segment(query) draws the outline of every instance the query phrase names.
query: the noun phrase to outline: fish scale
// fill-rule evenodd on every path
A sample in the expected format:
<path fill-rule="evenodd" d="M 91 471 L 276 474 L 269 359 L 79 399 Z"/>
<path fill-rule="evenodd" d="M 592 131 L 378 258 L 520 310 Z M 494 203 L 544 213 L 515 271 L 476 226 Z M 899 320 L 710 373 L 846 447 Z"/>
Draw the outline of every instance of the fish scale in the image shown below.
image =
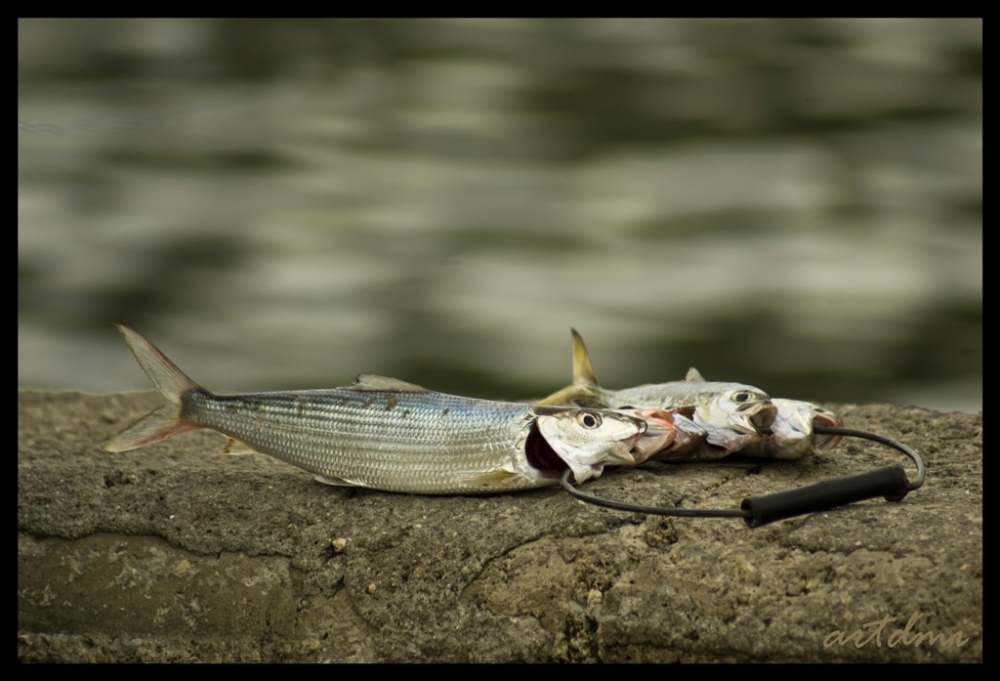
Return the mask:
<path fill-rule="evenodd" d="M 185 416 L 194 424 L 212 429 L 246 443 L 259 452 L 266 453 L 318 475 L 385 490 L 460 493 L 480 490 L 483 484 L 472 482 L 475 477 L 516 467 L 533 414 L 530 406 L 502 403 L 484 409 L 483 401 L 433 393 L 406 393 L 360 392 L 334 389 L 325 391 L 250 394 L 237 396 L 216 395 L 195 391 L 184 397 Z M 526 479 L 523 485 L 512 485 L 509 490 L 531 486 Z M 397 403 L 392 409 L 386 408 L 391 399 Z"/>

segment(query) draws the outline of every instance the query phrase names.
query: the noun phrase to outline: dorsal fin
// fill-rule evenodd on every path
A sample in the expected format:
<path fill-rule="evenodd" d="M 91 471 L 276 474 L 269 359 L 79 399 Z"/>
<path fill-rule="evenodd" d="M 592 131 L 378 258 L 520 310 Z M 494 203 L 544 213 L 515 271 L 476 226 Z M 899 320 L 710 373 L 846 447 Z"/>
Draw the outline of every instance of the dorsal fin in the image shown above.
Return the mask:
<path fill-rule="evenodd" d="M 426 388 L 394 378 L 373 374 L 362 374 L 357 376 L 354 383 L 343 388 L 347 390 L 364 391 L 405 392 L 429 392 Z"/>
<path fill-rule="evenodd" d="M 691 382 L 706 382 L 705 380 L 697 369 L 692 366 L 687 373 L 684 381 Z"/>
<path fill-rule="evenodd" d="M 576 329 L 571 328 L 571 332 L 573 337 L 573 386 L 580 386 L 599 387 L 589 356 L 586 346 L 581 336 Z"/>

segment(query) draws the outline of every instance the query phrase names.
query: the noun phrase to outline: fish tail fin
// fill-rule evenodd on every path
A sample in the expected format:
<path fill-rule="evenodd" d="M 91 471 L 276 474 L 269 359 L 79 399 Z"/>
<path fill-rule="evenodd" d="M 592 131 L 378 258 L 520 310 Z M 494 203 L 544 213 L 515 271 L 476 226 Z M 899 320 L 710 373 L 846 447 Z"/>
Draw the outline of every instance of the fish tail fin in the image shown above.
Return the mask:
<path fill-rule="evenodd" d="M 180 418 L 180 405 L 168 404 L 149 413 L 107 441 L 101 447 L 102 451 L 119 452 L 140 448 L 190 430 L 198 429 L 199 426 L 188 423 Z"/>
<path fill-rule="evenodd" d="M 575 328 L 571 328 L 573 340 L 573 384 L 577 386 L 589 386 L 596 387 L 599 385 L 594 372 L 587 348 L 580 334 Z"/>
<path fill-rule="evenodd" d="M 183 394 L 193 389 L 202 389 L 187 376 L 154 345 L 150 341 L 134 330 L 121 324 L 116 325 L 139 364 L 161 394 L 171 403 L 179 404 Z"/>
<path fill-rule="evenodd" d="M 103 444 L 102 449 L 106 451 L 117 452 L 139 448 L 200 427 L 184 420 L 182 398 L 190 390 L 204 390 L 189 378 L 146 338 L 127 326 L 116 324 L 141 367 L 168 403 L 146 415 Z"/>

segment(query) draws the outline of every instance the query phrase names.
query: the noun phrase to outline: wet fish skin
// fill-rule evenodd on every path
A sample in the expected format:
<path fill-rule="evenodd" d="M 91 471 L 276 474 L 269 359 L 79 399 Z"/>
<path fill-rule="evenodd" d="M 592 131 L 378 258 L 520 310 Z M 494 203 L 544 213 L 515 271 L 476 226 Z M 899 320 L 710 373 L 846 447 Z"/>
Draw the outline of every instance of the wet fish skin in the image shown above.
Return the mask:
<path fill-rule="evenodd" d="M 482 400 L 438 393 L 392 378 L 362 374 L 354 384 L 335 389 L 227 395 L 211 393 L 192 381 L 147 339 L 125 325 L 118 326 L 134 356 L 167 402 L 107 441 L 102 448 L 114 452 L 133 450 L 192 429 L 210 428 L 263 452 L 313 473 L 317 480 L 328 484 L 366 487 L 388 491 L 433 494 L 476 494 L 505 492 L 557 484 L 559 475 L 568 465 L 579 482 L 602 474 L 604 464 L 635 463 L 631 450 L 647 427 L 645 422 L 621 413 L 591 409 L 536 407 L 530 405 Z"/>

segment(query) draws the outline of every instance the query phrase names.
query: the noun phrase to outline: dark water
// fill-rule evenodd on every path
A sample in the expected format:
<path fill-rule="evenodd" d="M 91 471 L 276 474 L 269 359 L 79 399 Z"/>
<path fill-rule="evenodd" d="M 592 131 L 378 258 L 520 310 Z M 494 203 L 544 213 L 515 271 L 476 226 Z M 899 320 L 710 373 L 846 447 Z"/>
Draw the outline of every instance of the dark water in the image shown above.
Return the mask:
<path fill-rule="evenodd" d="M 570 325 L 587 339 L 598 375 L 609 388 L 681 378 L 692 364 L 707 377 L 753 383 L 777 396 L 860 403 L 887 400 L 941 409 L 980 410 L 982 396 L 982 24 L 979 20 L 839 21 L 76 21 L 19 21 L 19 384 L 34 387 L 116 390 L 149 385 L 110 323 L 122 321 L 144 332 L 196 380 L 216 390 L 331 387 L 370 371 L 468 395 L 520 398 L 550 393 L 570 380 Z"/>

